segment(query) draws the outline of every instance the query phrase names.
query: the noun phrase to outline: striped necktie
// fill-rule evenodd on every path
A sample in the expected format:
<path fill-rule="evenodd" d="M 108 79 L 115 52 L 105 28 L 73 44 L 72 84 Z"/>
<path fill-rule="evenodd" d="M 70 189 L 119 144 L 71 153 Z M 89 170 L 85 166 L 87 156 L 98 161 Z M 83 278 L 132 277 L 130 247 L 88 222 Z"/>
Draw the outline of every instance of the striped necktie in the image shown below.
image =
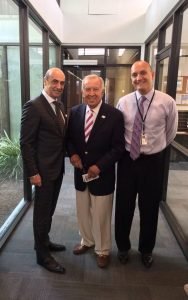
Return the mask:
<path fill-rule="evenodd" d="M 65 121 L 61 110 L 60 108 L 61 104 L 61 103 L 57 101 L 53 101 L 53 103 L 55 106 L 55 110 L 58 123 L 60 129 L 63 134 L 64 132 Z"/>
<path fill-rule="evenodd" d="M 132 137 L 130 149 L 130 157 L 134 160 L 135 160 L 139 157 L 140 153 L 141 141 L 141 137 L 143 122 L 142 122 L 144 111 L 143 102 L 147 99 L 145 96 L 141 96 L 139 108 L 136 113 L 134 122 L 133 129 Z"/>
<path fill-rule="evenodd" d="M 90 109 L 87 113 L 85 124 L 84 132 L 85 134 L 85 142 L 87 142 L 93 126 L 94 122 L 94 117 L 92 109 L 91 111 Z"/>

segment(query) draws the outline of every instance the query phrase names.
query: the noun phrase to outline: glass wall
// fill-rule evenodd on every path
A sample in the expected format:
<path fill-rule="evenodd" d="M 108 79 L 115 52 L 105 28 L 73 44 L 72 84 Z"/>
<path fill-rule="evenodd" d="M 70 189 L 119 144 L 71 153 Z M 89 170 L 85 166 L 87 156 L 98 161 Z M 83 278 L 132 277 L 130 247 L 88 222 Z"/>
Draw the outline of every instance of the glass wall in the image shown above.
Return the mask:
<path fill-rule="evenodd" d="M 173 27 L 171 23 L 166 29 L 165 36 L 165 47 L 171 44 L 172 38 L 172 31 Z"/>
<path fill-rule="evenodd" d="M 130 76 L 130 70 L 131 66 L 136 60 L 140 59 L 140 47 L 121 47 L 87 48 L 69 47 L 63 49 L 63 68 L 65 71 L 68 79 L 64 95 L 66 95 L 67 101 L 67 110 L 69 111 L 70 107 L 82 102 L 81 95 L 81 82 L 85 73 L 84 72 L 87 68 L 87 72 L 92 73 L 100 74 L 103 78 L 105 82 L 105 92 L 104 101 L 115 107 L 120 97 L 132 91 L 133 88 L 131 83 Z"/>
<path fill-rule="evenodd" d="M 180 119 L 179 122 L 179 131 L 183 132 L 186 137 L 181 140 L 178 137 L 178 141 L 185 147 L 188 148 L 188 143 L 184 144 L 184 140 L 188 140 L 188 34 L 187 30 L 188 16 L 188 9 L 186 9 L 183 15 L 183 23 L 182 28 L 181 43 L 179 55 L 179 63 L 178 76 L 176 90 L 176 102 L 178 107 Z"/>
<path fill-rule="evenodd" d="M 156 70 L 156 55 L 158 51 L 158 38 L 155 38 L 157 39 L 153 39 L 155 40 L 151 42 L 148 48 L 150 49 L 148 49 L 149 51 L 149 56 L 148 54 L 149 60 L 149 62 L 151 66 L 153 71 L 155 72 Z"/>
<path fill-rule="evenodd" d="M 30 74 L 30 97 L 31 99 L 35 97 L 40 94 L 43 84 L 43 58 L 42 37 L 42 31 L 30 18 L 29 20 L 29 60 L 30 70 L 29 68 Z"/>
<path fill-rule="evenodd" d="M 30 11 L 31 7 L 27 7 L 26 1 L 1 0 L 0 3 L 0 248 L 10 232 L 16 224 L 29 204 L 28 199 L 31 199 L 31 186 L 23 182 L 23 175 L 22 160 L 20 155 L 19 138 L 22 104 L 29 99 L 29 93 L 31 98 L 36 97 L 41 91 L 43 84 L 43 69 L 48 69 L 48 62 L 50 66 L 60 66 L 59 57 L 57 61 L 56 49 L 61 46 L 56 41 L 56 37 L 51 33 L 52 39 L 49 40 L 49 54 L 48 51 L 48 45 L 43 44 L 43 33 L 41 23 L 47 37 L 49 34 L 49 28 L 44 24 L 42 19 L 39 26 L 37 23 L 41 17 Z M 47 58 L 49 55 L 49 62 L 44 59 L 43 52 L 43 47 Z M 27 40 L 30 43 L 28 48 Z M 27 188 L 23 191 L 23 186 Z M 21 15 L 19 13 L 21 7 Z M 59 65 L 55 64 L 59 61 Z M 28 24 L 28 32 L 27 29 L 27 22 Z M 25 194 L 25 199 L 22 198 Z M 20 7 L 16 4 L 19 3 Z"/>
<path fill-rule="evenodd" d="M 52 40 L 50 38 L 49 41 L 49 68 L 54 67 L 56 67 L 57 66 L 56 61 L 56 46 Z"/>
<path fill-rule="evenodd" d="M 188 178 L 188 25 L 188 8 L 181 7 L 178 11 L 173 19 L 175 23 L 168 25 L 163 24 L 162 28 L 158 28 L 158 39 L 160 42 L 160 47 L 158 46 L 159 50 L 156 56 L 151 55 L 153 47 L 151 42 L 148 43 L 150 61 L 151 65 L 156 64 L 157 74 L 156 88 L 173 96 L 176 101 L 179 119 L 177 134 L 174 141 L 173 140 L 169 153 L 167 150 L 166 170 L 167 170 L 164 185 L 168 183 L 166 188 L 165 201 L 162 205 L 163 210 L 187 258 L 188 258 L 188 229 L 187 225 L 188 207 L 188 184 L 187 186 Z M 179 60 L 176 59 L 179 51 Z M 182 28 L 181 25 L 181 18 L 183 18 L 182 23 Z"/>
<path fill-rule="evenodd" d="M 130 67 L 107 67 L 106 70 L 106 87 L 105 98 L 106 102 L 112 105 L 112 106 L 116 106 L 119 99 L 126 94 L 130 93 L 133 89 L 131 81 Z"/>
<path fill-rule="evenodd" d="M 187 30 L 188 16 L 188 9 L 183 12 L 183 21 L 182 30 L 180 51 L 179 56 L 179 63 L 177 83 L 176 90 L 176 100 L 177 106 L 179 113 L 179 122 L 178 131 L 175 139 L 174 146 L 171 151 L 171 158 L 169 176 L 169 183 L 167 193 L 167 201 L 169 206 L 179 225 L 180 231 L 182 230 L 183 234 L 182 234 L 188 242 L 188 228 L 187 224 L 188 214 L 188 151 L 188 34 Z"/>
<path fill-rule="evenodd" d="M 167 85 L 168 69 L 169 63 L 169 59 L 168 57 L 160 61 L 159 80 L 158 89 L 163 92 L 166 93 Z"/>
<path fill-rule="evenodd" d="M 18 140 L 19 140 L 20 123 L 21 113 L 21 93 L 20 70 L 20 60 L 19 13 L 19 9 L 13 1 L 8 0 L 1 1 L 0 28 L 0 171 L 0 227 L 11 213 L 23 196 L 22 167 Z"/>

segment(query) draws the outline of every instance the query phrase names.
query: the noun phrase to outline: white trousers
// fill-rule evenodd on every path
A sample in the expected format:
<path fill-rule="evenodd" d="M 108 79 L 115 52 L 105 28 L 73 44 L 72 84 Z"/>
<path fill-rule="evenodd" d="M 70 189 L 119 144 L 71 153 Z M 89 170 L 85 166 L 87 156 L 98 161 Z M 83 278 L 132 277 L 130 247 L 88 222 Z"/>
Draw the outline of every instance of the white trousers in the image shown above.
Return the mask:
<path fill-rule="evenodd" d="M 81 244 L 91 247 L 91 246 L 95 246 L 95 252 L 100 255 L 101 254 L 108 255 L 111 249 L 111 222 L 113 202 L 113 194 L 102 196 L 95 196 L 90 194 L 88 188 L 83 192 L 76 190 L 76 197 L 77 215 L 79 230 L 81 237 Z"/>

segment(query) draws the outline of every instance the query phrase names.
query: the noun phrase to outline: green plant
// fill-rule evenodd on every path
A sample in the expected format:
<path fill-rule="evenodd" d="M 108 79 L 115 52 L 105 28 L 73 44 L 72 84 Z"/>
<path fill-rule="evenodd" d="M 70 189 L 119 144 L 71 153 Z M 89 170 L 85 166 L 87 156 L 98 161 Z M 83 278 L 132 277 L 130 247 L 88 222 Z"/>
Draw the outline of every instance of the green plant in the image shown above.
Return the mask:
<path fill-rule="evenodd" d="M 5 179 L 12 179 L 17 180 L 22 178 L 22 170 L 23 172 L 21 155 L 20 149 L 19 142 L 18 140 L 11 140 L 5 130 L 4 132 L 4 136 L 0 137 L 0 165 L 1 181 Z"/>

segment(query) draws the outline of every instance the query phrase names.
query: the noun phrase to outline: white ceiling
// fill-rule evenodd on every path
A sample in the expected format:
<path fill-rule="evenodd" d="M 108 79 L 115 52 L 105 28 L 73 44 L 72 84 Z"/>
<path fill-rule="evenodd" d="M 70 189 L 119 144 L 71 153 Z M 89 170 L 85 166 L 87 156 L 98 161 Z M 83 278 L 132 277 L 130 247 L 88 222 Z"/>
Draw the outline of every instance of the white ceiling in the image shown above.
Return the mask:
<path fill-rule="evenodd" d="M 152 0 L 102 0 L 88 0 L 88 13 L 91 14 L 124 14 L 126 19 L 126 13 L 127 11 L 129 16 L 131 14 L 135 17 L 133 18 L 137 17 L 137 13 L 139 15 L 145 13 L 149 5 L 151 4 Z"/>
<path fill-rule="evenodd" d="M 71 12 L 76 10 L 78 14 L 83 13 L 87 11 L 89 15 L 90 14 L 95 14 L 99 15 L 104 14 L 111 14 L 124 15 L 125 19 L 131 15 L 135 18 L 134 19 L 141 15 L 143 15 L 147 10 L 149 6 L 153 0 L 99 0 L 61 0 L 61 4 L 60 5 L 62 10 L 64 14 L 68 13 L 71 14 Z"/>

